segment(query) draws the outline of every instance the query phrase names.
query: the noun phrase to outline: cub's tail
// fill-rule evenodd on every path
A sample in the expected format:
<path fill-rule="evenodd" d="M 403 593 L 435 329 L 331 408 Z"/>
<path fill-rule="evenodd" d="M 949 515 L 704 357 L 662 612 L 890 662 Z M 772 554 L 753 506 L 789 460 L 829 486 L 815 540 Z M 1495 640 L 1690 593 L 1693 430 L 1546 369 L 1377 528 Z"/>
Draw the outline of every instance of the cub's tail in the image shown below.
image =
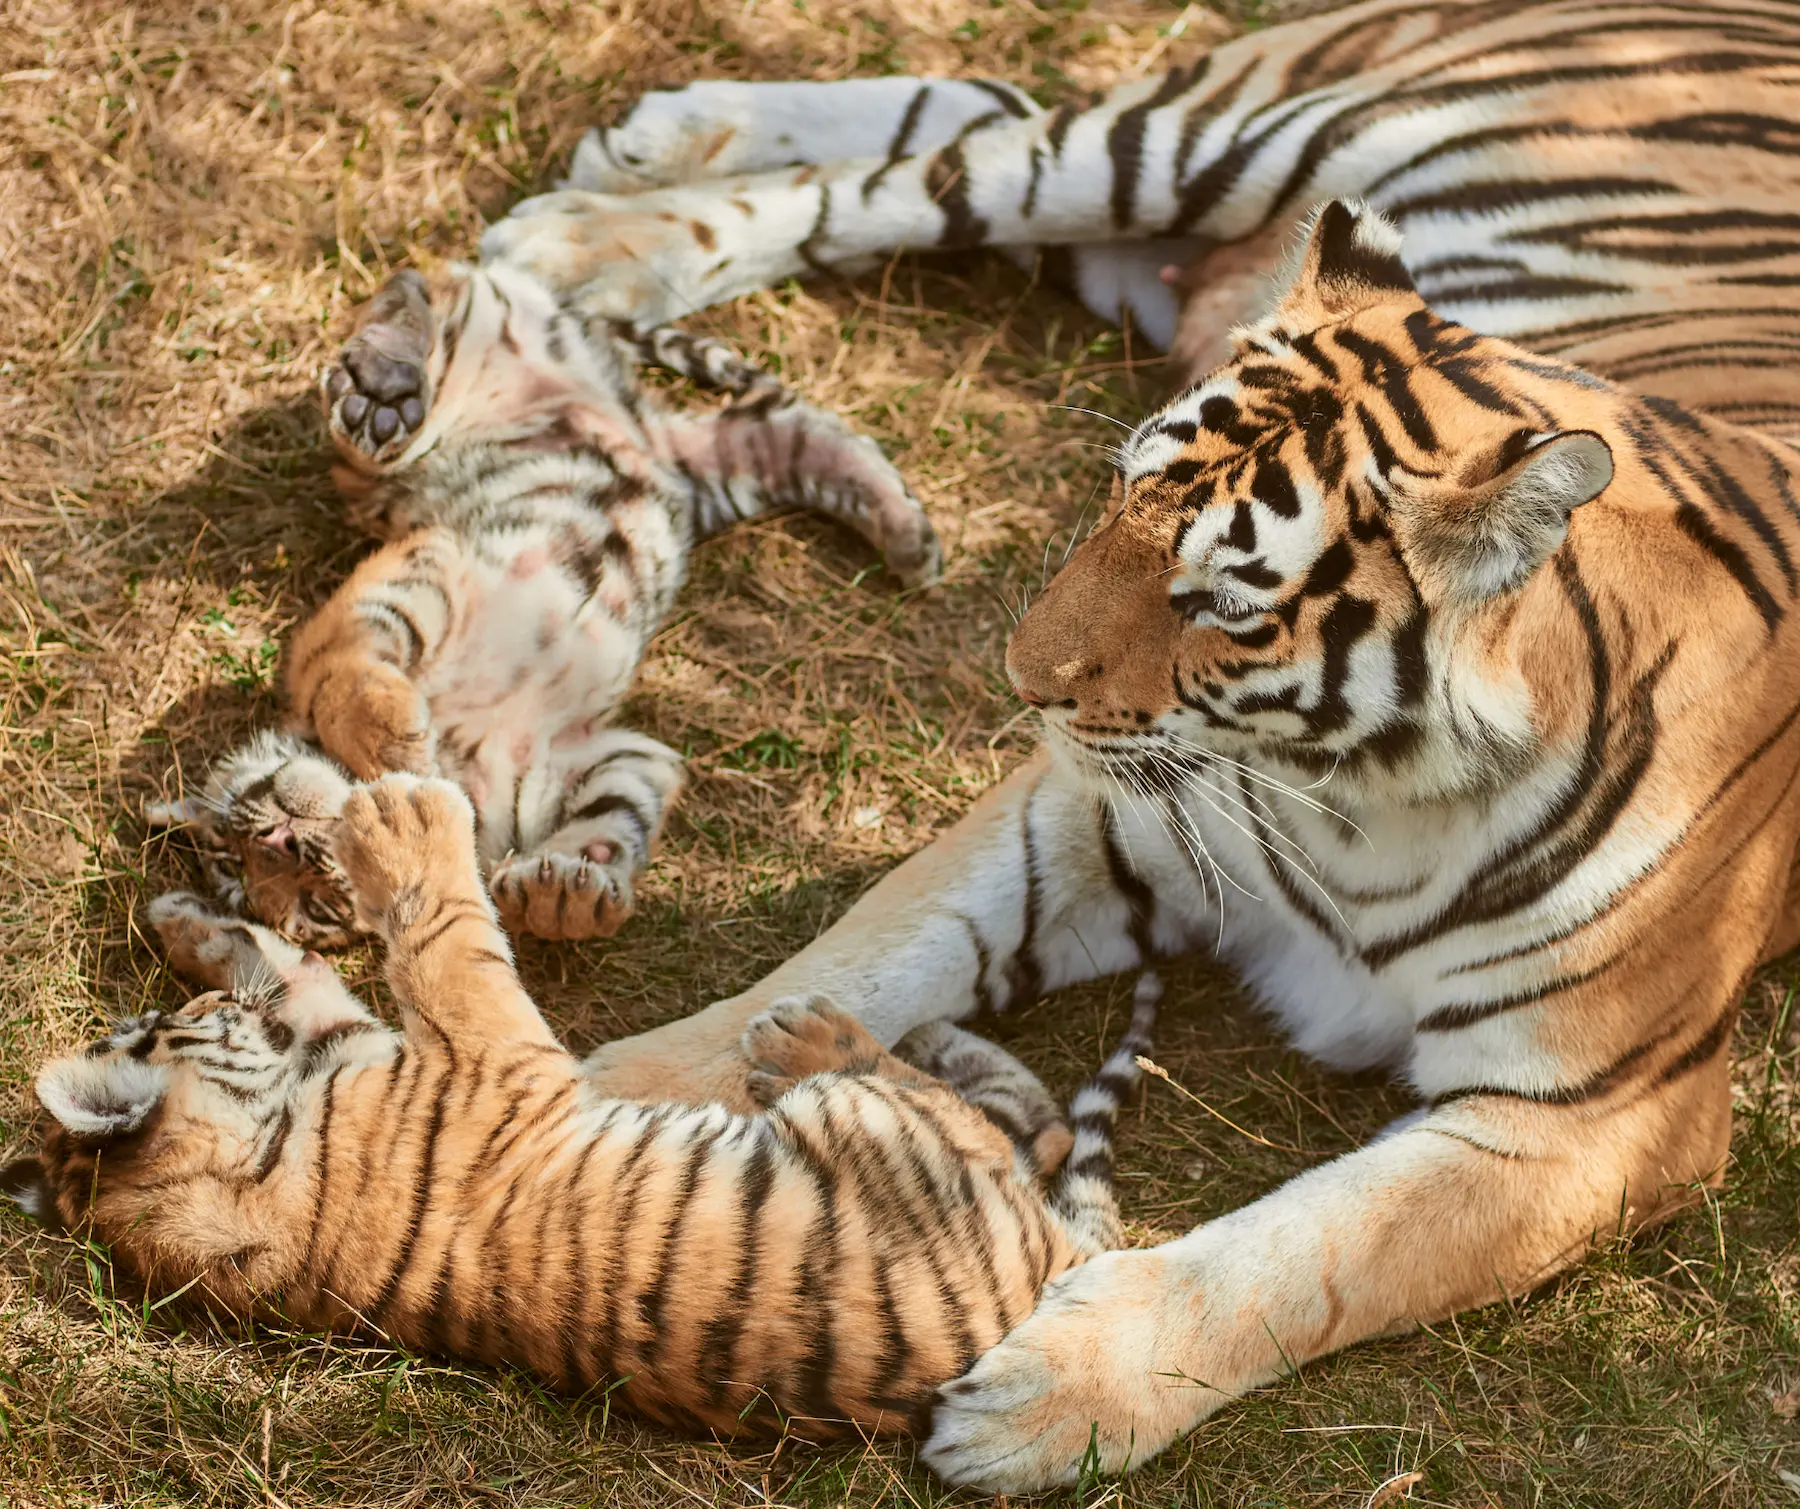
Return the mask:
<path fill-rule="evenodd" d="M 1150 1052 L 1162 984 L 1154 971 L 1145 971 L 1137 978 L 1131 1023 L 1098 1074 L 1075 1095 L 1069 1114 L 1075 1140 L 1052 1198 L 1075 1250 L 1085 1258 L 1118 1246 L 1122 1235 L 1114 1182 L 1114 1136 L 1119 1107 L 1143 1077 L 1135 1059 Z"/>

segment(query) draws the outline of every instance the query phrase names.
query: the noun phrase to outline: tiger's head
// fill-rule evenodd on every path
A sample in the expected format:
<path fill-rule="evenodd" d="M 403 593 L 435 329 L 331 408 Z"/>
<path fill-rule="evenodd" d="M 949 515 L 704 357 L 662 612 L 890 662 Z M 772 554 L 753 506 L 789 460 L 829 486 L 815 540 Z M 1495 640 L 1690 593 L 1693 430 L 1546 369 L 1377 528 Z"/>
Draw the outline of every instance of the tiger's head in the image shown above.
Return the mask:
<path fill-rule="evenodd" d="M 302 1146 L 314 1104 L 330 1071 L 390 1036 L 317 953 L 305 953 L 255 925 L 210 914 L 194 897 L 160 898 L 149 917 L 183 966 L 231 984 L 195 997 L 175 1011 L 153 1011 L 121 1022 L 84 1051 L 52 1060 L 36 1076 L 37 1095 L 50 1120 L 39 1154 L 0 1169 L 0 1189 L 53 1229 L 91 1229 L 131 1269 L 162 1284 L 200 1277 L 226 1284 L 277 1271 L 290 1259 L 276 1205 L 283 1200 L 281 1171 L 309 1168 Z"/>
<path fill-rule="evenodd" d="M 1006 667 L 1022 698 L 1042 711 L 1054 745 L 1088 775 L 1140 789 L 1218 757 L 1401 784 L 1413 796 L 1466 791 L 1533 746 L 1531 667 L 1508 666 L 1492 649 L 1567 536 L 1571 512 L 1601 494 L 1614 475 L 1610 446 L 1586 424 L 1603 421 L 1612 392 L 1603 383 L 1444 321 L 1425 307 L 1398 255 L 1399 235 L 1374 212 L 1336 201 L 1317 212 L 1286 291 L 1263 321 L 1234 332 L 1234 357 L 1143 424 L 1124 447 L 1108 511 L 1017 626 Z"/>
<path fill-rule="evenodd" d="M 264 731 L 213 765 L 201 794 L 174 802 L 146 804 L 146 820 L 154 827 L 184 826 L 199 847 L 208 882 L 223 905 L 266 924 L 291 942 L 317 949 L 343 948 L 357 936 L 352 891 L 331 853 L 330 839 L 353 784 L 346 772 L 314 746 L 293 735 Z"/>

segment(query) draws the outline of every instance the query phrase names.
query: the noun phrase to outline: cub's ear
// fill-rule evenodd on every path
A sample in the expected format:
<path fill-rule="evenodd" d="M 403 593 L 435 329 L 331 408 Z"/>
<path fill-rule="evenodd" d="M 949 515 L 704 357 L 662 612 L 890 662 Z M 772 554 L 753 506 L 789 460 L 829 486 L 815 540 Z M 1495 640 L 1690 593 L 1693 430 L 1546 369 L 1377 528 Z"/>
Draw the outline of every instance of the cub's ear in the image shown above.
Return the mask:
<path fill-rule="evenodd" d="M 1308 332 L 1366 309 L 1389 303 L 1419 304 L 1420 299 L 1413 281 L 1400 256 L 1402 239 L 1398 230 L 1379 213 L 1354 200 L 1330 200 L 1316 210 L 1285 291 L 1276 302 L 1271 317 L 1276 326 L 1294 332 Z"/>
<path fill-rule="evenodd" d="M 53 1231 L 60 1230 L 62 1226 L 51 1187 L 42 1164 L 36 1157 L 25 1157 L 0 1167 L 0 1195 L 15 1202 L 27 1215 Z"/>
<path fill-rule="evenodd" d="M 1507 439 L 1498 452 L 1458 480 L 1434 479 L 1417 489 L 1404 485 L 1395 510 L 1406 555 L 1428 599 L 1472 605 L 1521 587 L 1563 544 L 1573 510 L 1597 497 L 1613 479 L 1613 454 L 1603 437 L 1590 431 L 1539 433 L 1521 430 Z"/>
<path fill-rule="evenodd" d="M 83 1140 L 104 1140 L 138 1131 L 157 1107 L 168 1087 L 168 1071 L 164 1066 L 125 1056 L 112 1055 L 93 1057 L 77 1054 L 50 1062 L 40 1073 L 35 1085 L 40 1103 L 70 1135 Z"/>

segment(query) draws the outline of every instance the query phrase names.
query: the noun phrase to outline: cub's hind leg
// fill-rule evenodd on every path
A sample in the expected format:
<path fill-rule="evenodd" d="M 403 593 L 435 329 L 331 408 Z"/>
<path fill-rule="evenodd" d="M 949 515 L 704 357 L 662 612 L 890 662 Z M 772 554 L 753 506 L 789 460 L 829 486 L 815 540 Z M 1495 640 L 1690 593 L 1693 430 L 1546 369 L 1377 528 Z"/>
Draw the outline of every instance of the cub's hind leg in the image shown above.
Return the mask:
<path fill-rule="evenodd" d="M 552 940 L 576 940 L 613 934 L 634 909 L 634 879 L 648 864 L 653 845 L 681 783 L 682 761 L 677 752 L 641 734 L 608 728 L 592 736 L 577 756 L 566 758 L 575 772 L 560 788 L 553 808 L 540 814 L 532 826 L 535 832 L 551 831 L 539 841 L 530 833 L 515 834 L 514 842 L 525 850 L 500 860 L 488 878 L 493 899 L 507 931 Z"/>
<path fill-rule="evenodd" d="M 743 1052 L 750 1064 L 749 1089 L 759 1104 L 770 1105 L 799 1082 L 815 1075 L 838 1072 L 878 1076 L 916 1087 L 935 1087 L 941 1082 L 890 1053 L 855 1019 L 822 995 L 788 997 L 777 1001 L 746 1024 L 742 1039 Z"/>
<path fill-rule="evenodd" d="M 883 552 L 889 569 L 908 587 L 924 586 L 938 579 L 942 556 L 939 540 L 920 503 L 873 439 L 857 433 L 841 418 L 778 389 L 711 415 L 660 415 L 653 432 L 657 447 L 692 480 L 697 532 L 708 535 L 775 507 L 800 506 L 844 522 Z"/>
<path fill-rule="evenodd" d="M 1030 1162 L 1037 1175 L 1046 1176 L 1062 1165 L 1075 1141 L 1061 1108 L 1039 1079 L 1021 1061 L 1000 1046 L 946 1021 L 935 1021 L 913 1029 L 895 1045 L 895 1056 L 948 1086 L 996 1124 Z"/>
<path fill-rule="evenodd" d="M 359 312 L 357 328 L 340 353 L 339 363 L 324 375 L 322 382 L 332 440 L 345 459 L 360 472 L 376 472 L 396 459 L 423 425 L 432 398 L 429 365 L 436 328 L 424 277 L 411 269 L 396 273 Z"/>
<path fill-rule="evenodd" d="M 1016 1148 L 996 1124 L 945 1084 L 890 1053 L 855 1019 L 821 995 L 781 998 L 746 1024 L 741 1048 L 750 1065 L 747 1089 L 759 1105 L 772 1106 L 799 1083 L 815 1075 L 839 1073 L 878 1078 L 892 1083 L 898 1093 L 925 1097 L 941 1130 L 963 1156 L 978 1162 L 1013 1163 Z"/>

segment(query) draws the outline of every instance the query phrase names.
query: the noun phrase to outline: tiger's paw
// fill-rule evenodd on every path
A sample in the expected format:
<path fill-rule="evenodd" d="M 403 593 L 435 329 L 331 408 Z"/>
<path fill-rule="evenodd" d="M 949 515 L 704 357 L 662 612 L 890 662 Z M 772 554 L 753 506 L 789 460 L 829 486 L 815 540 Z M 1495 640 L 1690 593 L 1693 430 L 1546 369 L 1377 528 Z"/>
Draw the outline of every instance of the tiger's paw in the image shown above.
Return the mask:
<path fill-rule="evenodd" d="M 1169 1262 L 1153 1250 L 1105 1253 L 1053 1280 L 1030 1316 L 981 1357 L 965 1376 L 940 1387 L 923 1456 L 932 1470 L 949 1483 L 995 1493 L 1026 1494 L 1077 1481 L 1083 1471 L 1118 1474 L 1149 1459 L 1223 1401 L 1223 1395 L 1196 1380 L 1160 1373 L 1158 1357 L 1181 1343 L 1165 1323 Z"/>
<path fill-rule="evenodd" d="M 160 940 L 172 968 L 186 979 L 216 990 L 229 990 L 265 971 L 279 977 L 302 962 L 302 950 L 265 928 L 233 916 L 217 914 L 200 896 L 179 891 L 161 894 L 150 903 L 144 915 Z"/>
<path fill-rule="evenodd" d="M 341 453 L 362 467 L 386 465 L 403 451 L 422 425 L 430 404 L 427 364 L 433 341 L 433 322 L 424 277 L 410 269 L 396 274 L 375 294 L 360 316 L 358 329 L 343 348 L 338 364 L 323 374 L 322 386 L 331 437 Z"/>
<path fill-rule="evenodd" d="M 786 997 L 748 1022 L 741 1038 L 742 1051 L 752 1066 L 748 1078 L 749 1093 L 760 1105 L 770 1106 L 797 1083 L 814 1075 L 838 1071 L 862 1072 L 874 1067 L 885 1056 L 880 1045 L 856 1019 L 822 995 Z"/>
<path fill-rule="evenodd" d="M 769 174 L 623 196 L 564 190 L 526 199 L 482 234 L 481 255 L 484 264 L 504 262 L 525 270 L 591 317 L 609 319 L 644 331 L 748 291 L 772 286 L 807 269 L 799 252 L 816 218 L 818 189 L 791 182 L 793 174 Z"/>
<path fill-rule="evenodd" d="M 448 898 L 473 900 L 486 911 L 487 900 L 480 881 L 474 850 L 474 813 L 463 791 L 448 782 L 394 773 L 354 790 L 346 801 L 333 842 L 333 852 L 353 892 L 359 927 L 391 935 Z"/>
<path fill-rule="evenodd" d="M 573 941 L 609 936 L 616 932 L 633 911 L 631 859 L 624 849 L 595 843 L 583 854 L 554 853 L 511 857 L 495 868 L 488 885 L 504 928 L 510 933 L 531 935 L 550 941 Z"/>
<path fill-rule="evenodd" d="M 319 745 L 359 780 L 370 781 L 393 771 L 429 776 L 435 768 L 436 738 L 429 703 L 420 688 L 397 667 L 379 662 L 362 663 L 359 655 L 355 664 L 310 671 L 318 679 L 305 710 Z"/>

